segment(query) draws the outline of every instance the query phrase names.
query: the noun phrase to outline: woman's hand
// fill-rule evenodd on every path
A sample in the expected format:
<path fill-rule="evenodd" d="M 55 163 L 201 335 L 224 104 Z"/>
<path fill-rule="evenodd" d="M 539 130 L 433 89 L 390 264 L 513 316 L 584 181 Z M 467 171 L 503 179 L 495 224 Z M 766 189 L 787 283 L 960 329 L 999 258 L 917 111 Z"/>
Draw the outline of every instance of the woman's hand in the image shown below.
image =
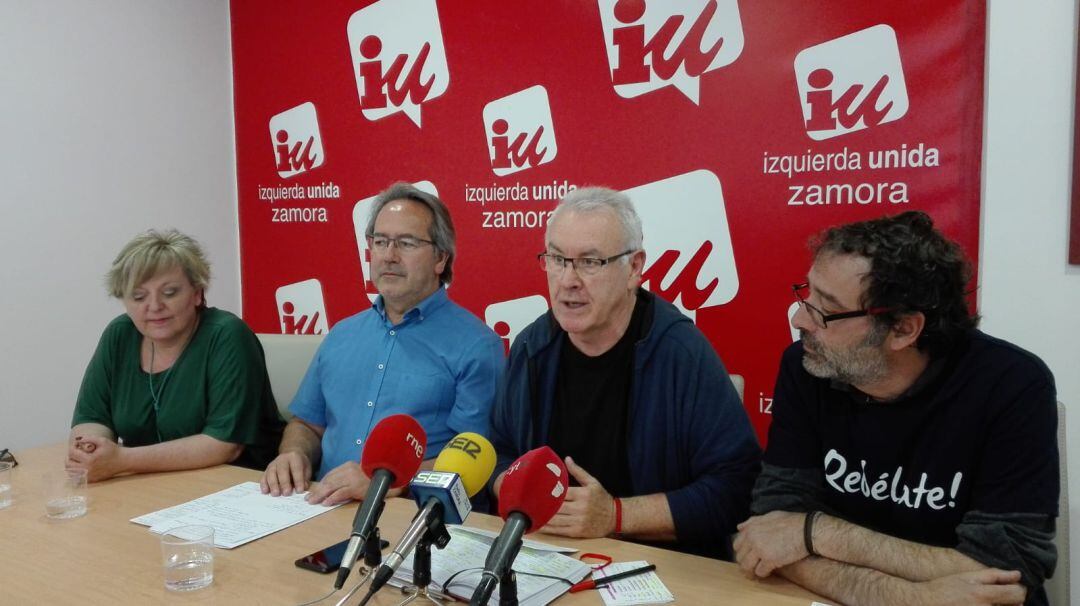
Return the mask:
<path fill-rule="evenodd" d="M 86 469 L 89 483 L 105 480 L 125 472 L 124 459 L 124 448 L 108 438 L 93 435 L 89 436 L 76 437 L 69 448 L 67 461 L 65 467 L 71 469 Z"/>

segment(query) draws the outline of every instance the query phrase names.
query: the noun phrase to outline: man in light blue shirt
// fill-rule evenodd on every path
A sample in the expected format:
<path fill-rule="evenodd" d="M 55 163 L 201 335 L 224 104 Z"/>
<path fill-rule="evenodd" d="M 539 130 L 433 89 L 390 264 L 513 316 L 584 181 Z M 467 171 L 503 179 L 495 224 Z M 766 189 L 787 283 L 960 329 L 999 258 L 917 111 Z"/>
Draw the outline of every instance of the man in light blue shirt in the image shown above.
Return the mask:
<path fill-rule="evenodd" d="M 329 505 L 364 497 L 369 480 L 358 465 L 368 433 L 382 418 L 403 412 L 417 419 L 427 433 L 428 468 L 447 441 L 459 432 L 470 431 L 488 435 L 489 413 L 504 365 L 503 343 L 482 321 L 449 299 L 444 286 L 450 282 L 455 251 L 453 223 L 445 206 L 437 197 L 400 182 L 376 197 L 366 231 L 371 255 L 371 279 L 380 293 L 372 308 L 338 322 L 327 336 L 315 356 L 289 409 L 295 415 L 286 426 L 277 458 L 269 464 L 262 480 L 262 492 L 277 496 L 305 490 L 317 463 L 319 484 L 311 488 L 307 501 Z"/>

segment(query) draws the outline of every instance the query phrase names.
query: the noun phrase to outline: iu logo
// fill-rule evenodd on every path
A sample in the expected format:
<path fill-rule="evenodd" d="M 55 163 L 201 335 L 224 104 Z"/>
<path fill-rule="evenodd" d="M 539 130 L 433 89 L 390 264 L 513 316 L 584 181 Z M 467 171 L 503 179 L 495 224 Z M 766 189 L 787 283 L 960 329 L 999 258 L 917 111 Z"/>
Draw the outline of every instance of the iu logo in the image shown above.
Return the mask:
<path fill-rule="evenodd" d="M 321 166 L 324 162 L 323 149 L 315 107 L 313 103 L 307 102 L 272 117 L 269 122 L 269 128 L 277 173 L 284 179 Z"/>
<path fill-rule="evenodd" d="M 737 0 L 598 0 L 611 77 L 616 93 L 625 98 L 636 97 L 667 86 L 674 86 L 695 104 L 699 102 L 700 76 L 730 64 L 738 58 L 744 45 L 744 40 Z"/>
<path fill-rule="evenodd" d="M 328 330 L 328 322 L 326 316 L 324 301 L 320 282 L 316 278 L 283 286 L 277 289 L 275 297 L 279 316 L 282 334 L 325 334 Z"/>
<path fill-rule="evenodd" d="M 634 202 L 643 223 L 648 226 L 644 241 L 647 265 L 643 273 L 643 285 L 649 290 L 674 304 L 688 316 L 695 319 L 697 309 L 725 304 L 734 298 L 739 285 L 721 185 L 715 174 L 706 170 L 698 170 L 624 191 Z M 678 208 L 672 206 L 675 200 Z"/>
<path fill-rule="evenodd" d="M 890 26 L 881 24 L 803 50 L 795 58 L 794 67 L 807 134 L 814 140 L 823 140 L 898 120 L 906 114 L 909 101 L 895 32 Z"/>
<path fill-rule="evenodd" d="M 375 195 L 357 202 L 354 206 L 352 215 L 354 226 L 354 230 L 364 282 L 364 289 L 368 296 L 369 301 L 373 302 L 379 294 L 372 280 L 370 265 L 371 257 L 371 252 L 368 245 L 365 233 Z M 428 181 L 420 181 L 412 184 L 422 191 L 438 196 L 438 192 L 434 184 Z"/>
<path fill-rule="evenodd" d="M 484 313 L 485 323 L 502 339 L 504 347 L 504 353 L 509 354 L 510 347 L 520 332 L 549 309 L 546 298 L 537 294 L 532 296 L 494 303 L 487 306 Z"/>
<path fill-rule="evenodd" d="M 420 128 L 421 122 L 421 105 L 443 95 L 449 85 L 449 77 L 444 44 L 435 0 L 380 0 L 352 14 L 347 25 L 347 33 L 362 114 L 368 120 L 375 121 L 400 112 L 404 113 Z"/>
<path fill-rule="evenodd" d="M 493 172 L 498 176 L 502 176 L 551 162 L 558 152 L 548 96 L 545 88 L 537 85 L 488 103 L 483 110 L 483 119 L 488 142 L 489 156 Z"/>

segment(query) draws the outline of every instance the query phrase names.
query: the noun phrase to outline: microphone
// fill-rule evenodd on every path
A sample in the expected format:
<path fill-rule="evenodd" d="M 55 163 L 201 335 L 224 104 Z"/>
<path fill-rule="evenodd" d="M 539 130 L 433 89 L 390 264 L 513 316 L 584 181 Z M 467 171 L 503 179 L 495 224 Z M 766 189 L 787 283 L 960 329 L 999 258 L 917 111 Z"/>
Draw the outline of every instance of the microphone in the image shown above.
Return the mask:
<path fill-rule="evenodd" d="M 418 422 L 409 415 L 397 414 L 382 419 L 371 431 L 361 457 L 361 468 L 370 479 L 368 491 L 354 519 L 352 533 L 334 584 L 335 591 L 340 589 L 357 559 L 360 549 L 367 541 L 383 511 L 385 497 L 389 489 L 403 487 L 420 467 L 426 447 L 426 434 Z"/>
<path fill-rule="evenodd" d="M 526 452 L 508 468 L 499 491 L 499 514 L 505 521 L 505 525 L 488 552 L 481 580 L 474 592 L 470 602 L 471 606 L 485 606 L 496 586 L 509 570 L 520 548 L 522 535 L 536 530 L 547 524 L 564 502 L 568 486 L 568 472 L 562 460 L 549 447 L 545 446 Z"/>
<path fill-rule="evenodd" d="M 494 448 L 487 439 L 476 433 L 466 432 L 456 435 L 442 450 L 435 462 L 433 471 L 420 471 L 410 484 L 409 489 L 420 509 L 396 547 L 377 570 L 365 598 L 360 604 L 365 605 L 373 594 L 388 582 L 404 561 L 405 556 L 412 550 L 429 529 L 444 524 L 461 524 L 471 511 L 470 498 L 483 489 L 494 469 L 496 458 Z M 451 538 L 447 533 L 435 538 L 434 544 L 441 550 Z"/>

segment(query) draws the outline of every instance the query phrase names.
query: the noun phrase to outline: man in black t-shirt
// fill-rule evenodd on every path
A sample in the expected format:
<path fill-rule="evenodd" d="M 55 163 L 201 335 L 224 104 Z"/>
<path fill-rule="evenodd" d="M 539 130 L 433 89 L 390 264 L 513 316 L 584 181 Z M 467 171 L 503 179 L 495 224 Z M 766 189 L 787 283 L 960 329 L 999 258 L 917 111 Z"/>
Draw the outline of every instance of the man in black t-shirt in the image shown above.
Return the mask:
<path fill-rule="evenodd" d="M 762 474 L 755 485 L 750 519 L 741 524 L 734 544 L 737 562 L 748 576 L 764 577 L 776 572 L 813 591 L 850 605 L 929 604 L 1047 604 L 1043 581 L 1053 573 L 1057 557 L 1053 542 L 1059 490 L 1054 377 L 1036 356 L 978 331 L 965 299 L 971 270 L 959 247 L 936 230 L 926 213 L 910 212 L 828 229 L 814 245 L 814 261 L 805 283 L 794 286 L 799 308 L 792 321 L 802 337 L 784 353 L 774 395 L 773 417 Z"/>

